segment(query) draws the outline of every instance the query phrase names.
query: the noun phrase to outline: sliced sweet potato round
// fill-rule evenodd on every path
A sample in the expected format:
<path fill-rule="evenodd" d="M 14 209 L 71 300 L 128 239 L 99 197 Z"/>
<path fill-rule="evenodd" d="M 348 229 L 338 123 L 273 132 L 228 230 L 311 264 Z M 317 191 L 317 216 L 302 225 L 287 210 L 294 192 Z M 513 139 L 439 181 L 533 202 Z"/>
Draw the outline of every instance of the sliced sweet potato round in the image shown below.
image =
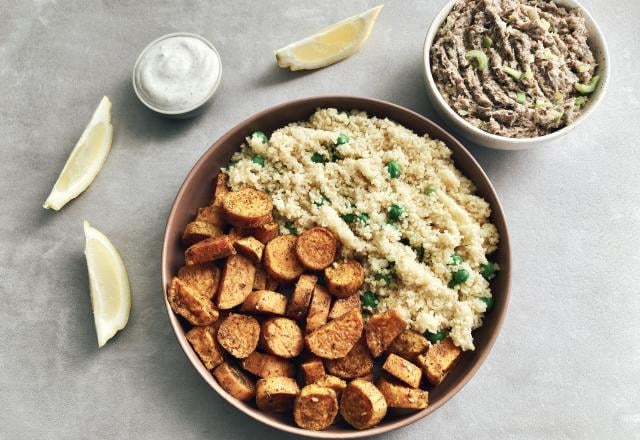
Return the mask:
<path fill-rule="evenodd" d="M 215 325 L 208 325 L 210 326 L 198 327 L 194 327 L 186 333 L 186 338 L 190 343 L 195 351 L 198 355 L 207 369 L 211 370 L 221 364 L 224 360 L 222 351 L 217 341 L 216 336 L 217 329 Z"/>
<path fill-rule="evenodd" d="M 222 388 L 231 395 L 241 401 L 250 401 L 255 395 L 255 384 L 241 371 L 237 368 L 232 366 L 229 363 L 225 362 L 216 367 L 213 373 L 214 376 Z"/>
<path fill-rule="evenodd" d="M 193 221 L 186 225 L 182 238 L 183 245 L 190 246 L 198 242 L 209 238 L 213 238 L 223 234 L 223 230 L 209 223 L 198 221 Z"/>
<path fill-rule="evenodd" d="M 345 298 L 358 292 L 364 281 L 364 270 L 361 264 L 354 260 L 345 260 L 324 269 L 324 273 L 327 287 L 331 294 L 339 298 Z"/>
<path fill-rule="evenodd" d="M 296 254 L 303 266 L 310 270 L 317 271 L 323 270 L 332 264 L 335 257 L 337 245 L 336 239 L 332 232 L 325 228 L 321 227 L 315 227 L 304 232 L 298 237 L 295 248 Z"/>
<path fill-rule="evenodd" d="M 265 247 L 263 255 L 263 262 L 268 274 L 274 279 L 279 282 L 286 283 L 294 281 L 303 273 L 304 269 L 297 257 L 295 251 L 295 247 L 296 237 L 292 235 L 286 235 L 277 237 L 270 241 Z"/>
<path fill-rule="evenodd" d="M 178 277 L 174 277 L 170 285 L 167 290 L 167 299 L 173 311 L 177 314 L 183 317 L 193 325 L 202 326 L 211 324 L 217 320 L 219 316 L 219 312 L 208 297 L 179 279 Z"/>
<path fill-rule="evenodd" d="M 383 376 L 375 383 L 377 387 L 383 395 L 387 403 L 390 408 L 417 409 L 425 409 L 428 405 L 428 399 L 429 395 L 428 391 L 409 387 L 393 379 Z"/>
<path fill-rule="evenodd" d="M 313 275 L 304 274 L 299 277 L 294 290 L 288 302 L 286 312 L 287 317 L 298 321 L 305 318 L 310 305 L 313 292 L 317 282 L 317 277 Z"/>
<path fill-rule="evenodd" d="M 269 377 L 258 380 L 256 387 L 256 405 L 260 410 L 270 412 L 287 412 L 293 409 L 295 400 L 300 390 L 294 378 L 286 377 Z"/>
<path fill-rule="evenodd" d="M 325 375 L 314 382 L 318 385 L 330 388 L 334 390 L 339 400 L 341 396 L 343 390 L 346 388 L 347 384 L 344 380 L 332 375 Z"/>
<path fill-rule="evenodd" d="M 224 211 L 225 217 L 230 224 L 242 228 L 252 228 L 264 225 L 272 221 L 272 212 L 273 206 L 271 198 L 267 193 L 250 188 L 245 188 L 240 190 L 227 193 L 224 197 L 222 206 Z"/>
<path fill-rule="evenodd" d="M 290 319 L 279 317 L 266 319 L 262 324 L 261 341 L 262 345 L 266 351 L 273 355 L 288 359 L 299 355 L 302 351 L 304 347 L 304 341 L 301 329 L 296 322 Z"/>
<path fill-rule="evenodd" d="M 217 291 L 220 280 L 220 269 L 212 263 L 205 263 L 203 264 L 199 264 L 187 266 L 184 266 L 179 269 L 177 277 L 182 281 L 206 297 L 211 299 Z"/>
<path fill-rule="evenodd" d="M 348 423 L 355 428 L 360 430 L 372 427 L 379 423 L 386 414 L 387 410 L 387 404 L 385 399 L 381 392 L 377 389 L 373 383 L 360 379 L 350 382 L 342 394 L 340 404 L 340 413 Z"/>
<path fill-rule="evenodd" d="M 241 359 L 248 357 L 256 348 L 258 344 L 260 333 L 260 326 L 257 320 L 250 316 L 231 313 L 220 325 L 217 335 L 218 341 L 223 348 L 234 357 Z"/>
<path fill-rule="evenodd" d="M 331 425 L 334 421 L 338 411 L 338 402 L 336 394 L 333 389 L 315 384 L 311 384 L 304 387 L 295 401 L 294 412 L 294 419 L 297 425 L 304 429 L 319 431 L 325 429 Z"/>
<path fill-rule="evenodd" d="M 407 323 L 397 311 L 393 310 L 389 310 L 382 313 L 376 314 L 369 319 L 365 328 L 366 341 L 370 351 L 374 358 L 381 356 L 386 349 L 390 346 L 394 339 L 400 335 L 407 328 Z"/>
<path fill-rule="evenodd" d="M 241 361 L 242 367 L 247 371 L 261 378 L 270 377 L 295 377 L 296 370 L 294 365 L 290 360 L 279 358 L 279 357 L 254 351 L 246 358 Z"/>

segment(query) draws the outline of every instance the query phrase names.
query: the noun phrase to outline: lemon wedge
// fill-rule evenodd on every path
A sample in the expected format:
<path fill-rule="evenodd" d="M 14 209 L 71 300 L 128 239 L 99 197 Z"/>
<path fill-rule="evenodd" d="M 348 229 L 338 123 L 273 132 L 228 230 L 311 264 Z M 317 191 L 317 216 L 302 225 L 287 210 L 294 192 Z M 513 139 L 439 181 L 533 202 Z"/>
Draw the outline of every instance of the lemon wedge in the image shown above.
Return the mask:
<path fill-rule="evenodd" d="M 369 10 L 341 21 L 313 35 L 293 43 L 275 51 L 275 56 L 279 67 L 289 68 L 293 71 L 315 69 L 325 67 L 340 61 L 352 55 L 359 50 L 367 40 L 383 5 L 380 5 Z"/>
<path fill-rule="evenodd" d="M 43 207 L 47 209 L 59 210 L 70 201 L 82 193 L 93 181 L 101 169 L 106 160 L 111 148 L 113 129 L 111 123 L 111 101 L 105 95 L 100 102 L 92 117 L 70 155 Z"/>
<path fill-rule="evenodd" d="M 98 342 L 100 348 L 119 331 L 125 327 L 128 321 L 131 307 L 131 301 L 130 288 L 126 269 L 122 260 L 116 249 L 105 235 L 91 226 L 85 220 L 84 225 L 85 241 L 85 253 L 88 269 L 90 285 L 90 294 Z"/>

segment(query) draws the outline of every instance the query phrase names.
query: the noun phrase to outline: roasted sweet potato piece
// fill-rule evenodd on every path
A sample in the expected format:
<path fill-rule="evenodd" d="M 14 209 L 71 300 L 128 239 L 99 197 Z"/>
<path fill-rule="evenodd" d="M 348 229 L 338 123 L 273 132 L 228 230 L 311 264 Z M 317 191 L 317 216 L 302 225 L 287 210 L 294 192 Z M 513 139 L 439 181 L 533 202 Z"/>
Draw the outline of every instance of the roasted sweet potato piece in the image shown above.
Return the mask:
<path fill-rule="evenodd" d="M 295 379 L 287 377 L 269 377 L 258 380 L 256 386 L 256 405 L 260 410 L 270 412 L 284 412 L 291 411 L 294 406 L 294 402 L 297 396 L 300 391 Z"/>
<path fill-rule="evenodd" d="M 358 379 L 363 380 L 370 382 L 373 382 L 374 376 L 373 377 L 373 372 L 370 372 L 366 374 L 358 378 Z"/>
<path fill-rule="evenodd" d="M 325 376 L 325 370 L 324 365 L 322 359 L 315 356 L 310 356 L 308 359 L 304 360 L 300 363 L 300 369 L 302 373 L 303 380 L 306 385 L 314 383 L 321 378 Z"/>
<path fill-rule="evenodd" d="M 337 245 L 336 239 L 332 232 L 325 228 L 321 227 L 315 227 L 300 234 L 296 242 L 295 251 L 298 258 L 304 267 L 310 270 L 317 271 L 323 270 L 332 264 L 335 257 Z"/>
<path fill-rule="evenodd" d="M 400 357 L 394 354 L 390 354 L 384 363 L 382 368 L 393 377 L 414 388 L 419 388 L 422 373 L 420 368 L 407 360 Z"/>
<path fill-rule="evenodd" d="M 265 287 L 267 287 L 267 274 L 265 270 L 260 266 L 256 266 L 256 270 L 254 278 L 253 290 L 269 290 Z"/>
<path fill-rule="evenodd" d="M 294 419 L 297 425 L 304 429 L 319 431 L 325 429 L 331 425 L 334 421 L 338 411 L 338 402 L 336 394 L 333 389 L 314 384 L 311 384 L 304 387 L 295 401 L 294 412 Z"/>
<path fill-rule="evenodd" d="M 308 310 L 306 322 L 306 332 L 307 334 L 311 333 L 325 324 L 326 324 L 331 304 L 331 297 L 323 286 L 317 283 L 314 288 L 310 306 Z"/>
<path fill-rule="evenodd" d="M 364 282 L 364 270 L 360 263 L 354 260 L 344 260 L 326 268 L 324 272 L 327 288 L 331 294 L 339 298 L 343 298 L 356 294 Z"/>
<path fill-rule="evenodd" d="M 225 227 L 226 223 L 224 219 L 222 208 L 220 207 L 209 206 L 209 207 L 198 208 L 197 215 L 195 221 L 208 223 L 221 229 Z"/>
<path fill-rule="evenodd" d="M 220 279 L 220 269 L 212 263 L 205 263 L 188 266 L 184 266 L 179 269 L 177 277 L 187 285 L 209 299 L 212 299 L 217 291 Z"/>
<path fill-rule="evenodd" d="M 305 337 L 305 341 L 308 348 L 313 354 L 325 359 L 337 359 L 346 356 L 361 337 L 363 329 L 363 321 L 362 316 L 359 310 L 353 309 L 342 316 L 329 322 Z"/>
<path fill-rule="evenodd" d="M 299 355 L 302 351 L 304 347 L 304 341 L 301 330 L 295 321 L 285 318 L 277 317 L 267 319 L 262 323 L 261 344 L 267 352 L 273 355 L 288 359 Z"/>
<path fill-rule="evenodd" d="M 377 387 L 383 395 L 389 407 L 393 408 L 414 409 L 425 409 L 428 405 L 428 391 L 408 387 L 398 381 L 388 378 L 383 375 L 376 383 Z"/>
<path fill-rule="evenodd" d="M 232 191 L 227 193 L 224 197 L 222 206 L 225 214 L 225 219 L 234 226 L 241 228 L 255 228 L 266 224 L 272 222 L 272 211 L 273 207 L 271 197 L 264 192 L 249 188 L 245 188 L 238 191 Z"/>
<path fill-rule="evenodd" d="M 217 304 L 220 309 L 230 309 L 238 305 L 243 303 L 246 298 L 252 290 L 255 278 L 255 267 L 251 261 L 245 257 L 240 255 L 232 255 L 226 260 L 222 275 L 218 293 Z"/>
<path fill-rule="evenodd" d="M 234 250 L 235 248 L 235 243 L 240 240 L 246 237 L 245 233 L 241 229 L 233 227 L 232 227 L 227 234 L 227 236 L 230 242 L 234 245 Z"/>
<path fill-rule="evenodd" d="M 236 253 L 231 241 L 229 240 L 227 236 L 222 235 L 216 237 L 203 240 L 196 243 L 189 247 L 185 252 L 185 261 L 187 265 L 209 262 L 227 257 Z"/>
<path fill-rule="evenodd" d="M 213 325 L 201 327 L 194 327 L 186 333 L 186 338 L 190 343 L 197 354 L 207 369 L 211 370 L 221 364 L 224 360 L 222 351 L 217 341 L 216 336 L 217 328 Z"/>
<path fill-rule="evenodd" d="M 253 262 L 257 264 L 261 261 L 264 249 L 264 245 L 259 241 L 253 237 L 245 237 L 238 240 L 234 243 L 234 247 L 238 253 L 247 257 Z"/>
<path fill-rule="evenodd" d="M 167 291 L 167 299 L 173 311 L 177 314 L 182 316 L 193 325 L 202 326 L 211 324 L 218 319 L 219 313 L 214 306 L 210 298 L 190 287 L 178 278 L 174 277 Z"/>
<path fill-rule="evenodd" d="M 237 358 L 243 359 L 249 356 L 257 347 L 260 335 L 260 326 L 257 320 L 250 316 L 231 313 L 220 325 L 217 334 L 217 339 L 220 344 L 228 353 Z"/>
<path fill-rule="evenodd" d="M 340 413 L 349 424 L 355 428 L 360 430 L 372 427 L 379 423 L 386 414 L 387 410 L 387 404 L 385 399 L 381 392 L 375 387 L 373 383 L 360 379 L 356 379 L 348 384 L 341 397 L 340 404 Z"/>
<path fill-rule="evenodd" d="M 389 346 L 387 351 L 390 353 L 394 353 L 403 358 L 411 361 L 428 349 L 430 344 L 428 340 L 423 336 L 411 330 L 405 330 L 397 337 L 393 341 Z"/>
<path fill-rule="evenodd" d="M 255 384 L 240 370 L 226 362 L 224 362 L 214 369 L 213 375 L 224 390 L 237 399 L 243 401 L 250 401 L 255 395 Z"/>
<path fill-rule="evenodd" d="M 325 366 L 329 374 L 345 379 L 352 379 L 364 376 L 373 371 L 373 360 L 362 337 L 347 354 L 345 357 L 337 359 L 329 359 L 325 360 Z"/>
<path fill-rule="evenodd" d="M 271 222 L 264 225 L 258 227 L 252 228 L 247 228 L 243 229 L 243 233 L 247 236 L 252 236 L 265 245 L 274 238 L 278 236 L 279 230 L 279 226 L 276 222 Z"/>
<path fill-rule="evenodd" d="M 212 202 L 212 206 L 217 207 L 222 207 L 224 198 L 226 194 L 230 192 L 228 185 L 228 177 L 225 173 L 219 172 L 214 181 L 214 188 Z"/>
<path fill-rule="evenodd" d="M 281 293 L 265 290 L 258 290 L 250 293 L 243 303 L 240 309 L 241 312 L 253 314 L 274 315 L 282 316 L 285 312 L 287 304 L 287 298 Z"/>
<path fill-rule="evenodd" d="M 249 372 L 261 378 L 270 377 L 295 377 L 295 366 L 291 361 L 275 356 L 254 351 L 246 358 L 241 361 L 242 367 Z"/>
<path fill-rule="evenodd" d="M 436 344 L 431 346 L 425 354 L 419 355 L 416 359 L 416 364 L 421 368 L 427 379 L 431 384 L 436 385 L 440 384 L 445 378 L 448 373 L 458 360 L 462 350 L 454 344 L 451 338 L 447 338 Z"/>
<path fill-rule="evenodd" d="M 313 293 L 314 288 L 317 282 L 317 277 L 313 275 L 304 274 L 299 277 L 294 290 L 287 304 L 286 316 L 297 321 L 303 320 L 307 315 Z"/>
<path fill-rule="evenodd" d="M 269 275 L 278 282 L 287 283 L 295 280 L 303 273 L 304 269 L 300 263 L 295 253 L 295 247 L 296 237 L 292 235 L 277 236 L 267 244 L 264 250 L 263 258 L 265 267 Z"/>
<path fill-rule="evenodd" d="M 330 375 L 326 375 L 314 382 L 318 385 L 326 387 L 333 389 L 336 393 L 338 400 L 340 399 L 342 392 L 346 387 L 347 385 L 346 381 L 335 376 Z"/>
<path fill-rule="evenodd" d="M 369 319 L 365 328 L 366 341 L 370 351 L 374 358 L 381 356 L 395 338 L 403 332 L 407 326 L 405 320 L 394 310 L 388 310 L 386 312 L 374 315 Z"/>
<path fill-rule="evenodd" d="M 360 294 L 356 293 L 352 295 L 345 298 L 336 298 L 333 302 L 328 318 L 330 320 L 337 318 L 341 316 L 345 313 L 354 308 L 360 309 L 361 305 Z"/>
<path fill-rule="evenodd" d="M 182 243 L 187 246 L 190 246 L 200 241 L 218 236 L 223 235 L 223 231 L 219 228 L 209 223 L 195 221 L 187 224 L 183 233 L 182 239 Z"/>

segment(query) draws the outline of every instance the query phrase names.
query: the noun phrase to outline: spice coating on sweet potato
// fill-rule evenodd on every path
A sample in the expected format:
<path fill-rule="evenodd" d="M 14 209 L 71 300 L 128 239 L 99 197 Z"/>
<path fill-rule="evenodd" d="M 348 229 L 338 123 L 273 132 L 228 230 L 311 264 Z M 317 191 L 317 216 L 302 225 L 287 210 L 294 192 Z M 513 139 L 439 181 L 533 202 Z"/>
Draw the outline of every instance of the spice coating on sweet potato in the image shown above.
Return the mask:
<path fill-rule="evenodd" d="M 179 269 L 177 277 L 185 284 L 192 288 L 207 298 L 212 299 L 217 291 L 220 279 L 220 269 L 212 263 L 201 264 L 188 266 L 184 266 Z"/>
<path fill-rule="evenodd" d="M 247 296 L 240 309 L 241 312 L 245 313 L 267 315 L 277 315 L 282 316 L 285 312 L 287 304 L 287 298 L 282 294 L 267 290 L 258 290 L 252 292 Z"/>
<path fill-rule="evenodd" d="M 323 326 L 327 322 L 331 303 L 331 297 L 325 288 L 321 284 L 316 284 L 314 288 L 310 305 L 307 313 L 306 326 L 305 332 L 308 334 Z"/>
<path fill-rule="evenodd" d="M 209 238 L 198 242 L 189 247 L 185 252 L 185 261 L 187 265 L 209 262 L 227 257 L 236 253 L 232 243 L 227 236 L 222 235 L 213 238 Z"/>
<path fill-rule="evenodd" d="M 340 404 L 340 413 L 349 424 L 355 428 L 360 430 L 372 427 L 379 423 L 386 414 L 387 410 L 387 404 L 385 399 L 381 392 L 370 382 L 360 379 L 356 379 L 348 384 L 341 397 Z"/>
<path fill-rule="evenodd" d="M 226 362 L 224 362 L 214 369 L 213 375 L 222 388 L 232 396 L 242 401 L 250 401 L 255 395 L 255 385 L 253 381 L 248 378 L 245 374 L 235 367 Z"/>
<path fill-rule="evenodd" d="M 261 260 L 263 255 L 264 245 L 254 237 L 248 236 L 235 241 L 234 246 L 236 250 L 239 254 L 243 255 L 250 259 L 253 263 L 258 264 Z"/>
<path fill-rule="evenodd" d="M 224 360 L 221 348 L 219 346 L 216 338 L 217 326 L 209 325 L 210 326 L 199 327 L 195 327 L 185 334 L 186 338 L 190 343 L 197 354 L 207 369 L 211 370 L 221 364 Z"/>
<path fill-rule="evenodd" d="M 295 401 L 294 412 L 294 420 L 299 427 L 306 429 L 319 431 L 328 428 L 333 422 L 338 412 L 338 402 L 336 394 L 333 389 L 314 384 L 311 384 L 304 387 Z"/>
<path fill-rule="evenodd" d="M 393 408 L 414 409 L 425 409 L 428 405 L 428 391 L 409 387 L 395 380 L 388 378 L 383 375 L 376 383 L 377 387 L 383 395 L 389 407 Z"/>
<path fill-rule="evenodd" d="M 438 385 L 443 381 L 450 370 L 455 364 L 459 358 L 462 350 L 454 344 L 451 338 L 447 338 L 442 341 L 430 347 L 426 353 L 418 356 L 416 360 L 417 365 L 421 368 L 427 379 L 432 385 Z"/>
<path fill-rule="evenodd" d="M 399 313 L 394 310 L 388 310 L 386 312 L 374 315 L 368 320 L 365 328 L 365 332 L 367 344 L 371 353 L 374 358 L 381 356 L 397 336 L 398 336 L 406 329 L 407 325 L 406 321 L 401 317 Z"/>
<path fill-rule="evenodd" d="M 295 253 L 295 247 L 296 237 L 292 235 L 277 236 L 267 244 L 264 250 L 263 257 L 263 261 L 268 274 L 278 282 L 287 283 L 295 280 L 303 273 L 304 268 L 299 261 Z"/>
<path fill-rule="evenodd" d="M 292 358 L 299 355 L 302 351 L 304 347 L 304 341 L 301 330 L 295 321 L 286 318 L 278 317 L 266 319 L 262 324 L 261 343 L 265 350 L 273 355 L 285 358 Z"/>
<path fill-rule="evenodd" d="M 295 366 L 291 361 L 275 356 L 254 351 L 246 358 L 241 361 L 242 367 L 247 371 L 261 378 L 270 377 L 295 377 Z"/>
<path fill-rule="evenodd" d="M 339 298 L 343 298 L 356 294 L 364 282 L 364 270 L 361 264 L 354 260 L 344 260 L 326 268 L 324 272 L 327 288 L 331 294 Z"/>
<path fill-rule="evenodd" d="M 347 354 L 345 357 L 337 359 L 329 359 L 325 360 L 325 366 L 329 374 L 336 376 L 343 379 L 352 379 L 364 376 L 373 371 L 373 360 L 363 339 L 361 338 Z"/>
<path fill-rule="evenodd" d="M 295 379 L 287 377 L 267 377 L 257 381 L 256 386 L 256 405 L 260 410 L 270 412 L 284 412 L 293 410 L 295 400 L 300 390 L 299 389 Z"/>
<path fill-rule="evenodd" d="M 245 188 L 237 191 L 231 191 L 224 196 L 222 205 L 226 220 L 234 226 L 241 228 L 250 228 L 262 226 L 272 221 L 272 212 L 273 206 L 271 198 L 267 193 L 250 188 Z"/>
<path fill-rule="evenodd" d="M 183 233 L 182 242 L 184 245 L 189 246 L 206 239 L 213 238 L 224 234 L 221 228 L 205 222 L 195 221 L 187 224 Z"/>
<path fill-rule="evenodd" d="M 359 310 L 353 309 L 340 317 L 327 323 L 305 337 L 305 341 L 308 348 L 312 353 L 325 359 L 337 359 L 346 356 L 361 337 L 363 329 L 363 321 L 362 316 Z"/>
<path fill-rule="evenodd" d="M 221 346 L 230 354 L 236 358 L 242 359 L 248 357 L 257 347 L 260 335 L 260 326 L 257 320 L 250 316 L 231 313 L 220 325 L 217 334 L 217 339 Z"/>
<path fill-rule="evenodd" d="M 167 299 L 173 311 L 177 314 L 183 317 L 192 324 L 202 326 L 211 324 L 218 319 L 219 313 L 214 306 L 211 299 L 183 282 L 175 276 L 167 290 Z"/>
<path fill-rule="evenodd" d="M 317 282 L 317 277 L 313 275 L 304 274 L 299 277 L 294 290 L 288 302 L 286 312 L 287 317 L 298 321 L 304 319 L 307 315 L 314 289 Z"/>
<path fill-rule="evenodd" d="M 298 258 L 304 267 L 313 271 L 319 271 L 325 269 L 333 263 L 335 257 L 337 246 L 336 239 L 332 232 L 325 228 L 321 227 L 315 227 L 300 234 L 296 242 L 295 251 Z"/>
<path fill-rule="evenodd" d="M 230 309 L 238 305 L 243 303 L 246 298 L 252 290 L 255 278 L 255 266 L 250 260 L 243 256 L 239 255 L 232 255 L 227 260 L 223 269 L 221 280 L 218 292 L 217 304 L 220 309 Z"/>
<path fill-rule="evenodd" d="M 420 368 L 407 360 L 400 357 L 394 354 L 390 354 L 384 363 L 382 368 L 393 377 L 414 388 L 418 388 L 422 377 L 422 373 Z"/>

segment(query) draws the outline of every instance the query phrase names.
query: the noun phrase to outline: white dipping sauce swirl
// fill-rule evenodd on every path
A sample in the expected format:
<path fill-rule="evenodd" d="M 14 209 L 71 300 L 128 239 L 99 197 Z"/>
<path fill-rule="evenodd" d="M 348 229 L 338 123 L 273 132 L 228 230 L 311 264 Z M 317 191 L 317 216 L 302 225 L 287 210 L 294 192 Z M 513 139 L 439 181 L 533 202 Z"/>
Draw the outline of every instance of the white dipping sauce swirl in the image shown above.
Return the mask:
<path fill-rule="evenodd" d="M 161 110 L 170 111 L 177 111 L 188 110 L 198 106 L 204 102 L 216 87 L 221 72 L 219 58 L 216 52 L 204 42 L 195 37 L 187 36 L 174 36 L 161 40 L 149 47 L 142 55 L 137 68 L 136 78 L 139 89 L 149 103 Z"/>

